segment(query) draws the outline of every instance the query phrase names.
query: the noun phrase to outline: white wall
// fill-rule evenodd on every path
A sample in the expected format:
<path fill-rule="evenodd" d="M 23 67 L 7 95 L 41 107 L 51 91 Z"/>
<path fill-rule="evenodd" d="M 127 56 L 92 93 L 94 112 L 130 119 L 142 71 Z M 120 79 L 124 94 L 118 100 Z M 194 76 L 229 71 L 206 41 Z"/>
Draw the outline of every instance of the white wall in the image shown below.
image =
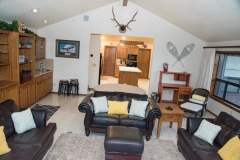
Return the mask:
<path fill-rule="evenodd" d="M 216 101 L 213 99 L 209 98 L 209 100 L 207 108 L 216 115 L 217 115 L 222 111 L 226 112 L 230 114 L 239 119 L 240 119 L 240 113 L 237 112 Z M 236 40 L 238 41 L 229 41 L 213 42 L 209 42 L 205 45 L 208 46 L 240 46 L 240 40 Z M 240 51 L 240 48 L 218 48 L 217 51 Z"/>
<path fill-rule="evenodd" d="M 41 36 L 46 37 L 47 41 L 46 48 L 46 58 L 54 58 L 54 81 L 55 85 L 53 91 L 57 91 L 58 80 L 63 79 L 78 78 L 80 85 L 80 94 L 87 94 L 88 79 L 88 75 L 93 73 L 88 73 L 90 38 L 91 33 L 106 34 L 130 36 L 143 37 L 149 37 L 154 38 L 154 44 L 152 62 L 152 68 L 151 72 L 149 93 L 157 90 L 159 78 L 159 71 L 162 70 L 162 64 L 166 62 L 170 63 L 169 71 L 186 71 L 192 73 L 190 84 L 192 87 L 196 87 L 200 71 L 202 59 L 203 49 L 205 42 L 185 31 L 163 19 L 136 5 L 131 2 L 129 2 L 127 7 L 121 7 L 118 2 L 105 6 L 84 14 L 76 16 L 71 18 L 38 30 L 38 34 Z M 55 43 L 56 39 L 76 40 L 80 40 L 80 59 L 63 58 L 55 57 Z M 175 66 L 171 66 L 176 60 L 167 50 L 166 45 L 169 41 L 173 42 L 176 46 L 180 55 L 185 46 L 190 43 L 194 43 L 195 47 L 190 55 L 181 60 L 185 66 L 185 69 L 178 62 Z M 127 30 L 125 34 L 120 34 L 115 26 L 117 24 L 110 20 L 112 17 L 112 7 L 113 5 L 116 18 L 120 23 L 127 23 L 132 17 L 136 11 L 139 11 L 135 18 L 137 20 L 128 26 L 133 30 Z M 83 15 L 89 15 L 89 22 L 83 21 Z"/>

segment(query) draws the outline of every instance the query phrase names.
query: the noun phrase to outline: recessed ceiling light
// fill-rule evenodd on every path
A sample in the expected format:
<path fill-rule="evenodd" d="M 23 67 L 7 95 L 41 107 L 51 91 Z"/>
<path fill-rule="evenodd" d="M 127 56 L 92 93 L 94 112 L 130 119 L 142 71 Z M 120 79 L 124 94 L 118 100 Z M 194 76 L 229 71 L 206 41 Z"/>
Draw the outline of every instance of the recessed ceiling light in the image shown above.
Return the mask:
<path fill-rule="evenodd" d="M 37 13 L 38 11 L 38 9 L 34 8 L 36 9 L 32 9 L 32 12 Z"/>
<path fill-rule="evenodd" d="M 101 35 L 101 39 L 104 39 L 106 37 L 102 36 Z"/>
<path fill-rule="evenodd" d="M 42 22 L 46 23 L 49 21 L 45 20 Z"/>

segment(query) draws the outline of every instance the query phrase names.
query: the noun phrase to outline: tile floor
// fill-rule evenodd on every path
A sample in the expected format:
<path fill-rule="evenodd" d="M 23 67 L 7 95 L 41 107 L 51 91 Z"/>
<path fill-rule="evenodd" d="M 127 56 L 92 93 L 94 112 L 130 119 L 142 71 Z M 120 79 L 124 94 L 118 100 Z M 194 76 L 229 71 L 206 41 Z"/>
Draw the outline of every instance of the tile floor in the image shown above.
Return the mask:
<path fill-rule="evenodd" d="M 59 110 L 49 119 L 48 123 L 54 122 L 57 123 L 57 130 L 55 134 L 55 136 L 54 143 L 55 143 L 58 137 L 63 133 L 71 132 L 79 134 L 85 134 L 84 128 L 84 124 L 83 124 L 85 113 L 82 113 L 78 111 L 78 107 L 81 102 L 85 96 L 65 96 L 61 95 L 59 96 L 55 93 L 51 93 L 39 101 L 38 100 L 37 104 L 52 105 L 56 105 L 61 106 Z M 163 125 L 161 131 L 160 139 L 168 140 L 172 140 L 176 145 L 177 137 L 177 124 L 173 122 L 173 127 L 169 129 L 169 123 L 163 121 Z M 158 121 L 156 121 L 154 127 L 152 136 L 150 140 L 153 141 L 156 137 L 157 125 Z M 104 134 L 100 133 L 91 133 L 90 136 L 100 136 L 104 137 Z M 183 119 L 182 127 L 185 128 L 186 126 L 186 118 Z M 203 115 L 206 117 L 214 117 L 209 113 L 207 112 Z"/>

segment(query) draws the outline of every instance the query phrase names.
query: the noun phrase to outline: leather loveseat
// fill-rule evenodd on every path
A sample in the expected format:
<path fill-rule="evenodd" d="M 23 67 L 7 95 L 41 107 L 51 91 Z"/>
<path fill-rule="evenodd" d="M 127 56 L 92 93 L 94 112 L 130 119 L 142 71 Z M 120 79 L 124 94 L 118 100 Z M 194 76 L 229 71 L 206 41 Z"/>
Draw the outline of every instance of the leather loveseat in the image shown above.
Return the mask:
<path fill-rule="evenodd" d="M 4 126 L 4 131 L 8 145 L 8 146 L 11 150 L 11 151 L 2 155 L 0 155 L 0 159 L 7 160 L 41 160 L 51 146 L 53 142 L 54 138 L 54 134 L 56 130 L 56 124 L 54 123 L 50 123 L 46 126 L 46 118 L 47 114 L 46 110 L 37 110 L 31 109 L 36 126 L 36 128 L 27 131 L 21 134 L 16 134 L 11 116 L 12 112 L 19 112 L 20 110 L 13 100 L 7 100 L 1 103 L 0 104 L 0 126 Z"/>
<path fill-rule="evenodd" d="M 187 125 L 186 130 L 182 128 L 178 129 L 177 136 L 178 137 L 177 144 L 179 151 L 181 151 L 186 160 L 221 160 L 221 157 L 217 154 L 218 150 L 224 146 L 226 142 L 232 138 L 233 137 L 240 134 L 240 121 L 228 114 L 224 112 L 222 112 L 214 119 L 205 119 L 214 124 L 221 126 L 221 130 L 218 134 L 214 141 L 213 145 L 210 144 L 200 139 L 193 135 L 195 133 L 203 119 L 204 118 L 188 118 L 187 121 Z"/>
<path fill-rule="evenodd" d="M 86 136 L 89 136 L 90 132 L 90 131 L 101 132 L 105 132 L 108 126 L 123 126 L 136 127 L 140 129 L 145 136 L 146 134 L 146 140 L 149 140 L 152 134 L 152 132 L 154 125 L 154 119 L 156 118 L 160 118 L 162 114 L 156 103 L 150 98 L 146 95 L 134 94 L 133 93 L 115 92 L 95 91 L 94 93 L 88 94 L 80 104 L 79 107 L 79 111 L 82 112 L 86 113 L 84 121 L 85 129 Z M 149 101 L 148 105 L 146 109 L 145 118 L 138 117 L 138 116 L 117 114 L 99 113 L 94 114 L 94 107 L 92 102 L 91 97 L 100 97 L 102 96 L 106 96 L 107 100 L 116 101 L 129 101 L 128 108 L 129 111 L 130 107 L 132 98 L 133 99 L 141 101 Z"/>

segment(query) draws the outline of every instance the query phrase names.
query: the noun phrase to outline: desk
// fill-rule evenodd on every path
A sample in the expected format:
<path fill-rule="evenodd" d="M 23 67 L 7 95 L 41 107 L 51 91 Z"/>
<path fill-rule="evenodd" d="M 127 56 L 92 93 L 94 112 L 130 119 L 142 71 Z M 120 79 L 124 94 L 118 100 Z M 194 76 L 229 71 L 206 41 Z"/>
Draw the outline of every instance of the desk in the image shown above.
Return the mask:
<path fill-rule="evenodd" d="M 170 102 L 174 103 L 178 105 L 179 103 L 179 99 L 182 99 L 184 103 L 185 102 L 188 101 L 189 97 L 191 93 L 192 89 L 189 85 L 190 77 L 191 74 L 182 72 L 165 72 L 161 71 L 160 74 L 158 87 L 158 91 L 160 99 L 160 103 L 165 102 Z M 183 84 L 173 83 L 164 83 L 162 82 L 163 76 L 164 74 L 173 75 L 173 80 L 177 82 L 181 82 Z M 169 90 L 173 91 L 173 96 L 172 100 L 162 100 L 162 95 L 164 90 Z"/>
<path fill-rule="evenodd" d="M 160 136 L 160 135 L 162 124 L 163 121 L 170 122 L 170 123 L 169 127 L 172 128 L 172 122 L 177 122 L 178 124 L 178 128 L 181 128 L 182 124 L 182 120 L 184 115 L 184 112 L 180 109 L 178 105 L 170 103 L 158 103 L 157 106 L 158 104 L 160 111 L 161 109 L 162 115 L 160 119 L 159 119 L 157 131 L 157 138 L 161 137 Z M 167 110 L 166 107 L 169 106 L 173 108 L 173 110 Z"/>
<path fill-rule="evenodd" d="M 137 67 L 127 67 L 119 66 L 119 76 L 118 83 L 121 84 L 126 84 L 136 86 L 138 86 L 138 81 L 139 73 L 141 73 L 141 69 L 140 71 Z"/>
<path fill-rule="evenodd" d="M 165 102 L 172 102 L 178 105 L 179 103 L 179 99 L 182 98 L 184 102 L 188 101 L 189 97 L 189 96 L 191 93 L 192 89 L 191 87 L 187 87 L 184 85 L 179 84 L 175 84 L 161 83 L 163 84 L 159 84 L 158 88 L 158 92 L 160 95 L 160 103 Z M 173 99 L 171 101 L 163 100 L 162 99 L 162 94 L 163 90 L 169 90 L 173 91 Z"/>

